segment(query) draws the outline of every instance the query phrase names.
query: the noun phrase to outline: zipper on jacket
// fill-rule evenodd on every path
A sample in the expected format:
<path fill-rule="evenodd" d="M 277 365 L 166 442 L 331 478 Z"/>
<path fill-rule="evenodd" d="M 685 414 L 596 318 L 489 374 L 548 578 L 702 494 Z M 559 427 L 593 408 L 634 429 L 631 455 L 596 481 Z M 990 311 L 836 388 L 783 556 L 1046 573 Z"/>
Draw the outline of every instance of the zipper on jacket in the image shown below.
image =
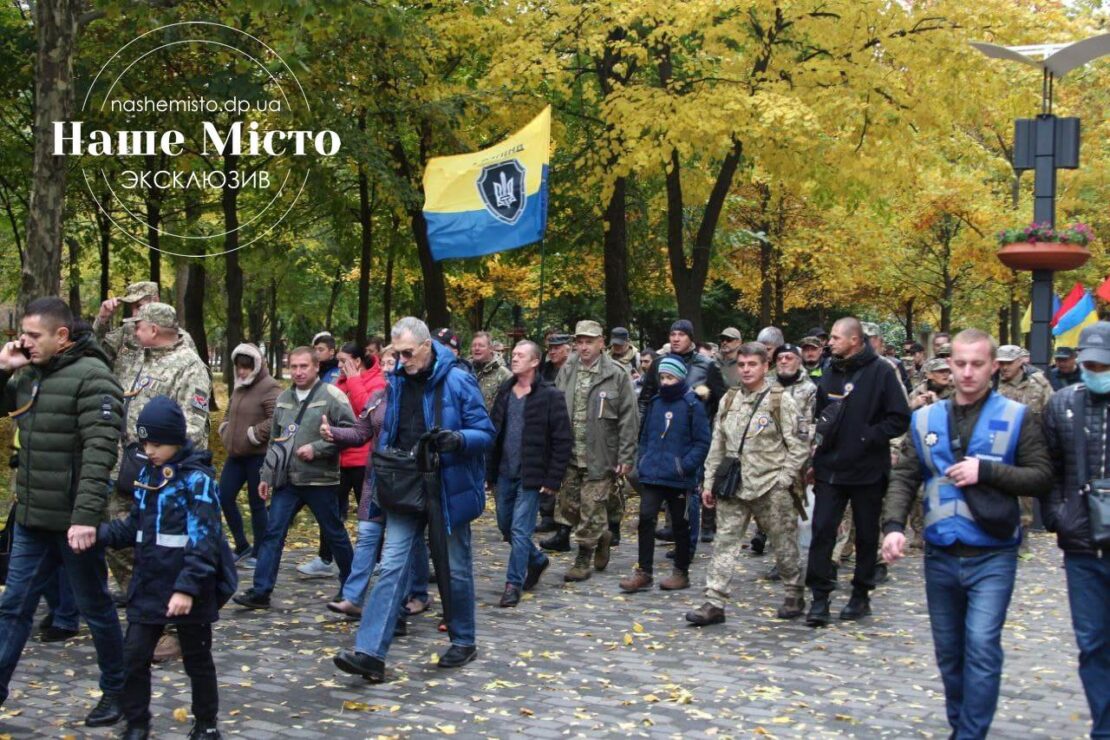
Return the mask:
<path fill-rule="evenodd" d="M 30 474 L 31 470 L 31 454 L 32 452 L 31 441 L 33 429 L 33 422 L 37 412 L 37 393 L 34 389 L 37 381 L 39 385 L 39 390 L 41 393 L 41 380 L 32 379 L 32 406 L 30 410 L 26 440 L 20 439 L 21 446 L 27 450 L 27 466 L 25 477 L 25 487 L 27 498 L 26 505 L 23 512 L 23 519 L 22 526 L 28 526 L 28 518 L 31 507 L 31 491 L 32 491 Z"/>

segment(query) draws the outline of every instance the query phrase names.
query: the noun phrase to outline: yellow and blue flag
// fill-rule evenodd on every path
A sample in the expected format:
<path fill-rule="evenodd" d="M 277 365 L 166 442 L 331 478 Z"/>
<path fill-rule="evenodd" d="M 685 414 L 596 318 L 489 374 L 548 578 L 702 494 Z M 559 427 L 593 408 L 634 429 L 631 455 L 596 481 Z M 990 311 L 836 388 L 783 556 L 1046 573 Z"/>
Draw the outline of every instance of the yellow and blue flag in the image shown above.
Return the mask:
<path fill-rule="evenodd" d="M 432 158 L 427 164 L 424 177 L 425 204 L 424 211 L 431 253 L 434 260 L 474 257 L 512 249 L 541 241 L 546 230 L 550 149 L 551 107 L 546 109 L 522 129 L 498 145 L 470 154 Z"/>
<path fill-rule="evenodd" d="M 1083 328 L 1097 322 L 1098 318 L 1095 301 L 1089 291 L 1084 291 L 1083 297 L 1071 308 L 1061 316 L 1052 330 L 1057 347 L 1076 347 L 1078 343 L 1080 334 Z"/>

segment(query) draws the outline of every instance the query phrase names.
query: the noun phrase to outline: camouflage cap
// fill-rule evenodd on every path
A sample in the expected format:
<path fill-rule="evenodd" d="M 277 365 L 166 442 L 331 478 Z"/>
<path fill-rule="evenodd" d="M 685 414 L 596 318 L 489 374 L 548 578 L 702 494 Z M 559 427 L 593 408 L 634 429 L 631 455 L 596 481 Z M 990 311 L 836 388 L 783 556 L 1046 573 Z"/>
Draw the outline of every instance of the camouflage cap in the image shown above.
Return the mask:
<path fill-rule="evenodd" d="M 131 322 L 144 321 L 163 328 L 178 329 L 176 310 L 172 306 L 162 303 L 154 302 L 146 304 L 139 308 L 135 315 L 124 321 Z"/>
<path fill-rule="evenodd" d="M 598 322 L 591 320 L 582 320 L 577 323 L 574 335 L 577 337 L 581 336 L 586 337 L 602 337 L 604 334 L 601 326 Z"/>
<path fill-rule="evenodd" d="M 946 343 L 939 346 L 936 351 L 935 354 L 936 357 L 947 358 L 951 356 L 951 344 Z"/>
<path fill-rule="evenodd" d="M 935 357 L 926 361 L 923 366 L 924 372 L 929 373 L 944 371 L 950 371 L 950 367 L 946 358 Z"/>
<path fill-rule="evenodd" d="M 804 347 L 811 347 L 822 348 L 823 344 L 819 338 L 815 336 L 808 336 L 799 341 L 799 346 Z"/>
<path fill-rule="evenodd" d="M 1011 344 L 999 346 L 996 356 L 998 361 L 1005 362 L 1009 362 L 1017 360 L 1022 357 L 1022 348 L 1019 346 Z"/>
<path fill-rule="evenodd" d="M 157 300 L 159 296 L 159 287 L 157 283 L 150 281 L 141 281 L 128 285 L 126 295 L 119 299 L 125 303 L 134 303 L 145 298 L 153 298 Z"/>
<path fill-rule="evenodd" d="M 865 337 L 869 338 L 874 337 L 881 337 L 882 335 L 881 329 L 877 323 L 869 322 L 861 322 L 861 326 Z"/>

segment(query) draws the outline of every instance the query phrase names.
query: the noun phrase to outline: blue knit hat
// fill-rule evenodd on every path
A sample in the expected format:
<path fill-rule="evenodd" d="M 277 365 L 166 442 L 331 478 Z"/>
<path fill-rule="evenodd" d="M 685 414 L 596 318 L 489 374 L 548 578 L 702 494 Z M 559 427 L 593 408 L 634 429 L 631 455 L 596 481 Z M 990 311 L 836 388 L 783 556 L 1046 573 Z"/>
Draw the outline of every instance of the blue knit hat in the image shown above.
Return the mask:
<path fill-rule="evenodd" d="M 140 442 L 151 442 L 156 444 L 177 445 L 182 446 L 186 444 L 186 420 L 180 406 L 173 400 L 162 394 L 151 399 L 141 410 L 137 421 L 136 434 Z"/>
<path fill-rule="evenodd" d="M 683 360 L 680 356 L 671 354 L 664 357 L 660 362 L 658 368 L 658 373 L 668 373 L 684 381 L 687 376 L 687 368 Z"/>

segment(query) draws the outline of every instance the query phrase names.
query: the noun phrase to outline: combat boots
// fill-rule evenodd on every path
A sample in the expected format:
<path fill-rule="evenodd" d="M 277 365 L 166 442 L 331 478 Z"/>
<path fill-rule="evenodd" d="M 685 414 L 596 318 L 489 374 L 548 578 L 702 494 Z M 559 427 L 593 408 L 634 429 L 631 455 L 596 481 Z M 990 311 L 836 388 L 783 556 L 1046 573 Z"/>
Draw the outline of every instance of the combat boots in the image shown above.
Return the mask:
<path fill-rule="evenodd" d="M 592 573 L 592 561 L 594 557 L 594 548 L 585 547 L 580 545 L 574 565 L 564 574 L 564 581 L 569 582 L 576 582 L 588 580 Z"/>
<path fill-rule="evenodd" d="M 725 614 L 724 609 L 707 602 L 696 610 L 690 611 L 685 615 L 685 619 L 692 624 L 696 626 L 706 626 L 725 622 Z"/>
<path fill-rule="evenodd" d="M 661 580 L 658 587 L 662 590 L 679 590 L 689 588 L 690 583 L 687 571 L 674 568 L 671 575 Z"/>
<path fill-rule="evenodd" d="M 776 617 L 780 619 L 793 619 L 799 617 L 804 613 L 805 605 L 804 597 L 800 596 L 787 596 L 782 604 L 776 613 Z"/>
<path fill-rule="evenodd" d="M 647 590 L 651 588 L 653 581 L 652 574 L 637 568 L 632 575 L 622 578 L 619 583 L 620 589 L 626 593 L 632 593 Z"/>
<path fill-rule="evenodd" d="M 827 626 L 831 619 L 830 614 L 829 595 L 826 593 L 814 593 L 812 604 L 806 617 L 806 625 L 813 627 L 820 627 Z"/>
<path fill-rule="evenodd" d="M 599 571 L 604 571 L 608 565 L 610 560 L 612 537 L 612 533 L 607 529 L 599 538 L 594 555 L 594 567 Z"/>
<path fill-rule="evenodd" d="M 865 592 L 854 591 L 850 598 L 848 603 L 841 611 L 839 617 L 842 620 L 846 620 L 853 621 L 871 615 L 871 611 L 869 595 Z"/>
<path fill-rule="evenodd" d="M 559 525 L 556 531 L 551 537 L 544 539 L 539 542 L 540 547 L 546 550 L 558 552 L 569 552 L 571 548 L 570 544 L 571 526 Z"/>

